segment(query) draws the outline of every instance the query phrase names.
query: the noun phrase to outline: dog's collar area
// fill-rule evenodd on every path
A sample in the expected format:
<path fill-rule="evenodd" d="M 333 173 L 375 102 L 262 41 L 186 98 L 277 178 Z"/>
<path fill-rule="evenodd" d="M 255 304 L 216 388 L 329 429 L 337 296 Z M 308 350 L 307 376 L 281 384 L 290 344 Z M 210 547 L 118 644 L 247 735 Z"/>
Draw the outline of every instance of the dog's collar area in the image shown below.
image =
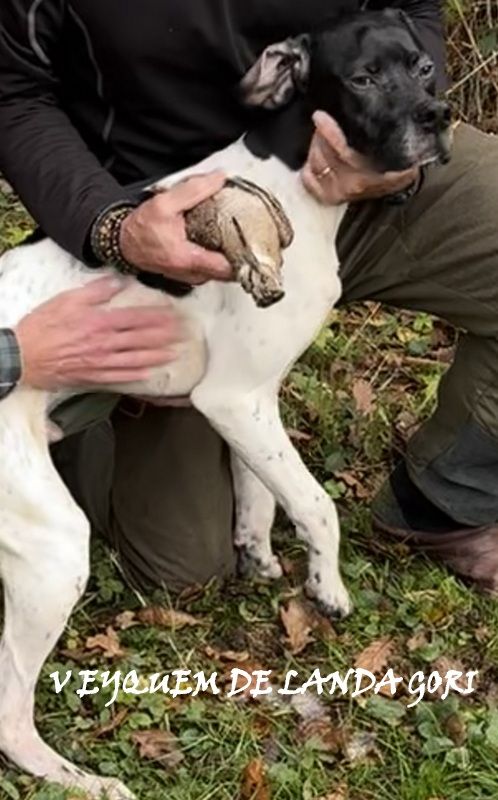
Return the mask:
<path fill-rule="evenodd" d="M 150 288 L 155 289 L 176 297 L 184 297 L 192 292 L 194 287 L 187 283 L 168 278 L 158 273 L 147 272 L 139 272 L 136 278 L 142 284 Z"/>

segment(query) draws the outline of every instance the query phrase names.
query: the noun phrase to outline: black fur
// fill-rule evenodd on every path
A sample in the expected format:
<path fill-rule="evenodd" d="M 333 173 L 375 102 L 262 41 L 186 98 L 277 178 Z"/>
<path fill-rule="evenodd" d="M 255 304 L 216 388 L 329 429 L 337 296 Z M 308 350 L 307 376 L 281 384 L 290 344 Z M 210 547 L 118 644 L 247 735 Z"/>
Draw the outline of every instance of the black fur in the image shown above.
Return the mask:
<path fill-rule="evenodd" d="M 267 112 L 258 128 L 246 138 L 249 149 L 261 155 L 277 155 L 294 170 L 304 165 L 312 134 L 311 115 L 316 108 L 326 111 L 339 123 L 351 147 L 366 156 L 373 165 L 382 171 L 407 169 L 416 162 L 436 157 L 443 162 L 448 160 L 447 132 L 450 122 L 449 106 L 435 97 L 435 72 L 431 59 L 423 50 L 414 25 L 403 12 L 395 9 L 381 12 L 364 12 L 344 17 L 329 30 L 319 31 L 302 39 L 303 45 L 310 48 L 311 64 L 308 84 L 303 92 L 297 94 L 287 107 L 277 112 Z M 407 151 L 406 138 L 409 131 L 413 133 L 413 153 Z M 360 86 L 362 80 L 372 82 L 371 86 Z"/>

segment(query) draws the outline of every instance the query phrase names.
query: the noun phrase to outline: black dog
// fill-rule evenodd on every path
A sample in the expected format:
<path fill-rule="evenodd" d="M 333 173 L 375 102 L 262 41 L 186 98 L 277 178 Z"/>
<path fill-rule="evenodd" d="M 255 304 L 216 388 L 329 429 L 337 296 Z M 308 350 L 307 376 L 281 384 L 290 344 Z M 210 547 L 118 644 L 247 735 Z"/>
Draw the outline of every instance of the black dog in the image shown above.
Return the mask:
<path fill-rule="evenodd" d="M 404 11 L 387 10 L 380 12 L 366 12 L 341 17 L 331 30 L 313 32 L 270 47 L 264 53 L 242 83 L 243 98 L 247 104 L 268 109 L 284 109 L 278 114 L 267 115 L 260 126 L 248 138 L 248 145 L 260 155 L 273 153 L 297 170 L 305 161 L 312 133 L 311 112 L 320 108 L 334 117 L 344 132 L 350 146 L 367 157 L 372 165 L 381 171 L 407 169 L 413 166 L 449 160 L 451 141 L 449 105 L 436 97 L 435 69 L 432 59 L 424 50 L 414 25 Z"/>

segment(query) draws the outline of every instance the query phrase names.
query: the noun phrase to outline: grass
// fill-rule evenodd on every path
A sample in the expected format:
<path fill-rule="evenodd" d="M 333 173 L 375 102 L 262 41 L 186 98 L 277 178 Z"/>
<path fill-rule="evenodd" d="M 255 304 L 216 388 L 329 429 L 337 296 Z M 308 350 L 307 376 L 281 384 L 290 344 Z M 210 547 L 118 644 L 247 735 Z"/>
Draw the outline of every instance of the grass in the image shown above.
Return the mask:
<path fill-rule="evenodd" d="M 140 599 L 124 585 L 107 549 L 99 542 L 94 542 L 92 582 L 44 673 L 38 690 L 37 721 L 46 739 L 65 756 L 104 775 L 118 775 L 145 800 L 223 800 L 240 796 L 241 800 L 316 800 L 339 787 L 337 797 L 352 800 L 407 800 L 496 798 L 498 789 L 498 682 L 498 604 L 474 593 L 437 566 L 411 556 L 403 546 L 389 548 L 370 533 L 368 503 L 412 430 L 433 407 L 437 381 L 450 357 L 454 331 L 427 316 L 395 313 L 371 304 L 336 314 L 291 376 L 282 395 L 286 421 L 312 469 L 339 503 L 344 531 L 343 564 L 357 609 L 352 619 L 332 627 L 321 621 L 304 651 L 295 657 L 287 644 L 278 611 L 292 599 L 300 599 L 305 564 L 304 551 L 282 519 L 275 537 L 278 551 L 285 559 L 287 576 L 275 584 L 236 580 L 222 590 L 214 584 L 204 591 L 175 601 L 173 607 L 192 614 L 202 625 L 180 629 L 144 623 L 121 631 L 115 617 L 120 611 L 141 609 Z M 217 652 L 244 651 L 249 662 L 274 671 L 272 678 L 279 686 L 287 670 L 296 669 L 304 680 L 317 667 L 324 673 L 351 667 L 365 647 L 383 637 L 393 639 L 389 663 L 399 674 L 410 675 L 420 668 L 428 675 L 442 657 L 479 671 L 478 690 L 471 697 L 425 702 L 407 710 L 408 698 L 335 698 L 324 706 L 325 742 L 311 732 L 289 703 L 242 702 L 205 695 L 172 699 L 169 695 L 120 696 L 113 708 L 104 708 L 110 693 L 78 698 L 73 685 L 56 696 L 50 673 L 84 669 L 136 670 L 141 675 L 178 668 L 224 672 Z M 61 800 L 66 795 L 56 787 L 43 786 L 4 763 L 0 769 L 0 796 L 17 800 Z M 184 760 L 167 770 L 163 762 L 142 757 L 132 735 L 153 730 L 172 731 Z M 2 243 L 13 244 L 30 225 L 15 199 L 2 197 Z M 88 637 L 105 632 L 109 625 L 117 630 L 123 654 L 110 659 L 86 646 Z M 271 794 L 244 794 L 244 770 L 262 758 Z M 158 594 L 145 602 L 169 608 L 170 599 Z"/>
<path fill-rule="evenodd" d="M 90 770 L 121 777 L 144 800 L 398 800 L 494 800 L 498 795 L 498 604 L 476 594 L 443 569 L 412 555 L 402 546 L 389 547 L 371 534 L 368 503 L 417 425 L 433 408 L 438 380 L 451 357 L 456 334 L 448 327 L 423 314 L 398 313 L 369 304 L 336 314 L 288 380 L 281 398 L 286 422 L 309 466 L 338 502 L 343 526 L 343 565 L 357 609 L 351 620 L 332 626 L 317 616 L 300 596 L 306 557 L 284 518 L 279 521 L 274 543 L 286 566 L 286 576 L 276 584 L 238 579 L 222 589 L 215 584 L 174 601 L 157 592 L 146 604 L 188 612 L 200 625 L 182 627 L 146 622 L 121 630 L 118 614 L 126 610 L 139 613 L 143 602 L 125 586 L 109 552 L 99 541 L 94 542 L 91 583 L 39 683 L 36 720 L 47 741 L 61 753 Z M 395 699 L 365 697 L 324 700 L 318 724 L 302 718 L 307 713 L 288 702 L 240 701 L 206 695 L 176 698 L 166 695 L 120 695 L 113 708 L 105 708 L 110 693 L 77 698 L 72 685 L 56 696 L 50 674 L 56 670 L 105 669 L 149 673 L 180 668 L 222 673 L 232 666 L 271 669 L 277 685 L 290 668 L 299 672 L 303 681 L 317 667 L 324 673 L 350 668 L 369 644 L 383 639 L 389 640 L 389 665 L 403 676 L 455 663 L 480 672 L 474 695 L 423 702 L 409 710 L 406 692 Z M 44 785 L 0 761 L 0 797 L 15 800 L 65 800 L 69 796 L 55 786 Z M 32 224 L 13 195 L 0 191 L 0 247 L 17 244 Z M 292 653 L 279 612 L 292 601 L 301 602 L 312 629 L 312 640 L 298 656 Z M 481 80 L 477 95 L 473 75 L 462 83 L 458 96 L 463 115 L 488 127 L 489 91 L 495 84 Z M 88 638 L 111 628 L 117 632 L 119 646 L 113 658 L 88 645 Z M 158 731 L 175 735 L 159 754 L 138 745 L 136 736 Z M 473 21 L 485 25 L 488 9 L 496 32 L 495 4 L 484 1 L 472 5 Z M 454 30 L 467 27 L 459 0 L 451 0 Z M 479 58 L 460 36 L 458 46 L 467 59 Z M 452 37 L 449 50 L 456 80 L 466 77 L 456 70 Z M 488 64 L 475 73 L 484 79 Z"/>

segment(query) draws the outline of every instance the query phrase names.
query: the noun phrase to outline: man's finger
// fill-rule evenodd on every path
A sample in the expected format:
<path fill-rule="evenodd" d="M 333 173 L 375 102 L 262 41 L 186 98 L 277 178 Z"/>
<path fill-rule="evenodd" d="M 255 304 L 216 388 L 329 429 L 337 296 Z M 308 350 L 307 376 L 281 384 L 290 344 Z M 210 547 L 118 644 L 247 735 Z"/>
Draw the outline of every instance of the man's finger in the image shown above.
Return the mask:
<path fill-rule="evenodd" d="M 115 275 L 109 275 L 92 281 L 80 288 L 63 293 L 67 297 L 72 296 L 78 301 L 84 304 L 93 305 L 102 304 L 109 301 L 123 290 L 128 287 L 132 279 L 123 276 Z"/>
<path fill-rule="evenodd" d="M 177 184 L 168 192 L 167 196 L 170 202 L 173 201 L 179 211 L 187 211 L 192 209 L 215 194 L 222 189 L 226 180 L 226 176 L 222 171 L 217 171 L 206 175 L 194 176 Z"/>
<path fill-rule="evenodd" d="M 223 254 L 207 250 L 195 244 L 188 243 L 185 248 L 185 257 L 191 265 L 191 271 L 206 279 L 210 279 L 224 281 L 229 281 L 234 279 L 233 268 Z"/>
<path fill-rule="evenodd" d="M 129 369 L 102 370 L 88 371 L 80 377 L 75 375 L 74 379 L 75 384 L 85 386 L 105 385 L 118 384 L 133 383 L 145 381 L 150 377 L 150 369 Z"/>
<path fill-rule="evenodd" d="M 345 136 L 335 119 L 325 112 L 321 111 L 316 111 L 313 116 L 313 120 L 317 131 L 325 141 L 339 156 L 345 160 L 349 159 L 353 152 L 348 144 Z"/>
<path fill-rule="evenodd" d="M 108 330 L 131 330 L 151 328 L 161 328 L 164 330 L 170 330 L 178 325 L 178 317 L 167 307 L 144 307 L 116 308 L 111 308 L 107 310 L 103 310 L 99 317 L 99 327 Z"/>
<path fill-rule="evenodd" d="M 301 175 L 302 180 L 305 187 L 318 201 L 323 203 L 325 200 L 325 196 L 323 182 L 315 174 L 310 164 L 308 162 L 303 169 Z"/>
<path fill-rule="evenodd" d="M 116 351 L 127 351 L 162 348 L 179 343 L 186 338 L 180 325 L 169 328 L 164 327 L 125 330 L 109 334 L 107 338 L 107 352 Z"/>
<path fill-rule="evenodd" d="M 112 353 L 100 358 L 99 363 L 99 368 L 103 370 L 132 369 L 142 369 L 156 367 L 164 365 L 175 359 L 174 352 L 165 348 L 158 348 L 150 350 L 137 350 L 125 352 Z"/>
<path fill-rule="evenodd" d="M 418 175 L 419 169 L 417 167 L 402 171 L 389 171 L 384 174 L 384 179 L 388 182 L 392 182 L 393 185 L 397 185 L 402 186 L 408 184 L 408 185 L 416 179 Z"/>

